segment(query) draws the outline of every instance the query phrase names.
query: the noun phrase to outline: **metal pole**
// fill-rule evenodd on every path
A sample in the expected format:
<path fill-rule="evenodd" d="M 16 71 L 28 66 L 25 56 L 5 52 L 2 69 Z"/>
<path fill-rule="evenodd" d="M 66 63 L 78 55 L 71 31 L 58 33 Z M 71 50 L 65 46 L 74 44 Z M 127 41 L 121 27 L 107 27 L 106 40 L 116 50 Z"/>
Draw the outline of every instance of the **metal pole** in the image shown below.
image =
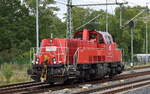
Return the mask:
<path fill-rule="evenodd" d="M 146 54 L 148 54 L 148 39 L 147 26 L 147 22 L 146 24 Z"/>
<path fill-rule="evenodd" d="M 72 32 L 73 28 L 72 21 L 72 0 L 68 0 L 67 5 L 67 30 L 66 37 L 68 38 L 72 38 Z"/>
<path fill-rule="evenodd" d="M 148 21 L 146 21 L 146 54 L 148 54 L 148 38 L 147 27 Z M 146 8 L 148 8 L 148 2 L 146 2 Z M 148 11 L 147 9 L 147 14 L 145 15 L 148 15 Z"/>
<path fill-rule="evenodd" d="M 51 38 L 53 38 L 53 33 L 51 33 Z"/>
<path fill-rule="evenodd" d="M 120 4 L 120 30 L 122 27 L 122 4 Z"/>
<path fill-rule="evenodd" d="M 106 32 L 108 32 L 108 9 L 107 2 L 108 4 L 107 0 L 106 1 Z"/>
<path fill-rule="evenodd" d="M 38 55 L 39 47 L 39 12 L 38 5 L 39 7 L 39 2 L 40 1 L 36 0 L 36 47 L 37 45 L 36 49 L 37 48 L 36 52 Z"/>
<path fill-rule="evenodd" d="M 133 39 L 134 41 L 133 36 L 133 28 L 131 28 L 131 63 L 133 64 L 134 63 L 133 58 L 134 51 L 133 50 Z"/>

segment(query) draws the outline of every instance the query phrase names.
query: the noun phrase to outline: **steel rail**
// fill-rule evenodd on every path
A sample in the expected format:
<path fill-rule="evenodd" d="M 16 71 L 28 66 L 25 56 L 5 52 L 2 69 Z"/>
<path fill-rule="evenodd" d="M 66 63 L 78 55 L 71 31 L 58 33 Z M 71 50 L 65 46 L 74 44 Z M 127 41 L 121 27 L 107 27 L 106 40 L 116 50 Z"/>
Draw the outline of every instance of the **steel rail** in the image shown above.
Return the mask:
<path fill-rule="evenodd" d="M 22 83 L 21 85 L 21 83 L 17 85 L 16 84 L 3 87 L 0 88 L 0 92 L 4 90 L 11 90 L 12 89 L 26 87 L 36 85 L 43 84 L 43 82 L 36 82 L 32 83 Z"/>
<path fill-rule="evenodd" d="M 90 89 L 78 92 L 72 94 L 87 94 L 97 92 L 100 94 L 113 94 L 119 92 L 120 92 L 131 89 L 131 86 L 135 87 L 140 87 L 145 85 L 150 84 L 150 82 L 147 82 L 139 84 L 133 85 L 133 84 L 145 81 L 150 81 L 150 78 L 145 78 L 147 79 L 142 79 L 135 81 L 124 83 L 117 84 L 115 85 L 107 86 L 102 88 L 98 88 Z M 117 87 L 122 87 L 122 88 L 114 90 L 110 90 Z M 131 85 L 129 86 L 125 87 L 123 87 L 127 85 Z"/>
<path fill-rule="evenodd" d="M 112 90 L 101 93 L 104 94 L 113 94 L 125 91 L 137 88 L 145 86 L 150 85 L 150 78 L 146 79 L 144 79 L 137 81 L 135 81 L 130 83 L 126 83 L 119 86 L 119 85 L 116 87 L 115 87 L 110 88 L 114 90 Z"/>
<path fill-rule="evenodd" d="M 39 88 L 40 90 L 40 88 L 48 86 L 50 84 L 43 82 L 33 82 L 35 81 L 31 82 L 19 83 L 16 84 L 6 85 L 0 87 L 0 94 L 12 94 L 16 93 L 25 92 L 32 91 L 32 92 L 36 90 L 33 88 Z"/>
<path fill-rule="evenodd" d="M 45 83 L 38 83 L 36 84 L 26 85 L 19 87 L 8 89 L 0 90 L 0 94 L 12 94 L 19 93 L 24 92 L 22 93 L 27 93 L 32 91 L 33 92 L 37 90 L 35 89 L 39 89 L 46 90 L 44 88 L 50 85 L 51 84 Z"/>
<path fill-rule="evenodd" d="M 0 89 L 3 88 L 15 86 L 25 84 L 35 83 L 35 81 L 29 81 L 31 82 L 26 82 L 13 84 L 6 85 L 0 86 Z"/>
<path fill-rule="evenodd" d="M 72 89 L 78 87 L 79 85 L 92 84 L 92 85 L 96 84 L 107 83 L 105 82 L 115 81 L 127 79 L 132 78 L 143 76 L 150 75 L 150 71 L 145 71 L 147 72 L 140 72 L 129 74 L 119 75 L 112 79 L 107 78 L 103 80 L 91 81 L 82 83 L 78 83 L 71 85 L 67 85 L 57 86 L 49 89 L 52 91 L 62 90 L 63 89 L 68 88 Z M 88 93 L 86 94 L 100 90 L 104 90 L 104 88 L 100 89 L 97 89 L 84 91 L 80 90 L 82 91 L 75 93 L 72 94 L 84 94 Z M 150 81 L 150 78 L 149 79 Z"/>

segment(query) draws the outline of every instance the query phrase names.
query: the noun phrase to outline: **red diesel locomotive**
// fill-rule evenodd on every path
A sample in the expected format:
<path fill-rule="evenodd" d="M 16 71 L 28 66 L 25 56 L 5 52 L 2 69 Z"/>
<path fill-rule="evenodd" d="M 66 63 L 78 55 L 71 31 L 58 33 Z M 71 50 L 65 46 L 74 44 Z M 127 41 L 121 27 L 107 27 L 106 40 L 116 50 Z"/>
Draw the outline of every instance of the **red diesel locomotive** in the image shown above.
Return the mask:
<path fill-rule="evenodd" d="M 72 39 L 60 38 L 53 38 L 43 39 L 41 43 L 41 45 L 39 49 L 39 53 L 35 54 L 34 56 L 32 69 L 28 69 L 28 74 L 31 75 L 31 78 L 36 81 L 47 81 L 51 83 L 62 81 L 66 81 L 75 79 L 78 80 L 87 80 L 103 78 L 107 76 L 112 77 L 115 75 L 120 74 L 124 68 L 124 66 L 122 63 L 122 55 L 121 50 L 118 49 L 116 43 L 112 41 L 112 36 L 107 32 L 102 32 L 93 30 L 89 30 L 85 29 L 82 31 L 76 32 L 73 37 Z"/>

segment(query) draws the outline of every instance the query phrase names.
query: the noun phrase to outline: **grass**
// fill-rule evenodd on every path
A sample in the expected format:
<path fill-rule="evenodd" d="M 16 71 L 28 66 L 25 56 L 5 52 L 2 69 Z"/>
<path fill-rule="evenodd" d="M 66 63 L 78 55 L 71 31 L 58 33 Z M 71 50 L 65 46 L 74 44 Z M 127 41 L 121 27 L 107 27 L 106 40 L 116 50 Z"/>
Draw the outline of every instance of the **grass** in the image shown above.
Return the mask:
<path fill-rule="evenodd" d="M 31 76 L 27 75 L 27 69 L 28 69 L 30 65 L 28 64 L 18 64 L 4 63 L 5 64 L 1 64 L 0 73 L 0 85 L 5 85 L 9 84 L 18 83 L 22 82 L 31 81 L 30 77 Z"/>
<path fill-rule="evenodd" d="M 11 78 L 12 77 L 14 72 L 13 73 L 13 69 L 12 64 L 10 64 L 4 63 L 1 67 L 2 71 L 1 71 L 4 77 L 5 77 L 6 83 L 9 83 Z"/>

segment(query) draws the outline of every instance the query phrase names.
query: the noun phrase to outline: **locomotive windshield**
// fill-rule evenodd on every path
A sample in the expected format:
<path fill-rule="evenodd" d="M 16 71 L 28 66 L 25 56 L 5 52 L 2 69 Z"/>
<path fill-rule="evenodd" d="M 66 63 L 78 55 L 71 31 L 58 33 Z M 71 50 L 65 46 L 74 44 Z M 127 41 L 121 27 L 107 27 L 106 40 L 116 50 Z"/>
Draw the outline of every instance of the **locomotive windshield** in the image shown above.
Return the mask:
<path fill-rule="evenodd" d="M 111 37 L 107 35 L 104 37 L 106 38 L 106 42 L 109 44 L 113 43 L 112 42 Z"/>
<path fill-rule="evenodd" d="M 99 41 L 100 45 L 102 43 L 104 43 L 104 41 L 102 35 L 99 35 Z"/>
<path fill-rule="evenodd" d="M 113 41 L 110 34 L 108 32 L 94 31 L 81 31 L 76 33 L 75 32 L 74 38 L 82 40 L 87 40 L 93 42 L 99 42 L 97 43 L 102 44 L 106 42 L 106 44 L 110 44 L 114 42 Z"/>

